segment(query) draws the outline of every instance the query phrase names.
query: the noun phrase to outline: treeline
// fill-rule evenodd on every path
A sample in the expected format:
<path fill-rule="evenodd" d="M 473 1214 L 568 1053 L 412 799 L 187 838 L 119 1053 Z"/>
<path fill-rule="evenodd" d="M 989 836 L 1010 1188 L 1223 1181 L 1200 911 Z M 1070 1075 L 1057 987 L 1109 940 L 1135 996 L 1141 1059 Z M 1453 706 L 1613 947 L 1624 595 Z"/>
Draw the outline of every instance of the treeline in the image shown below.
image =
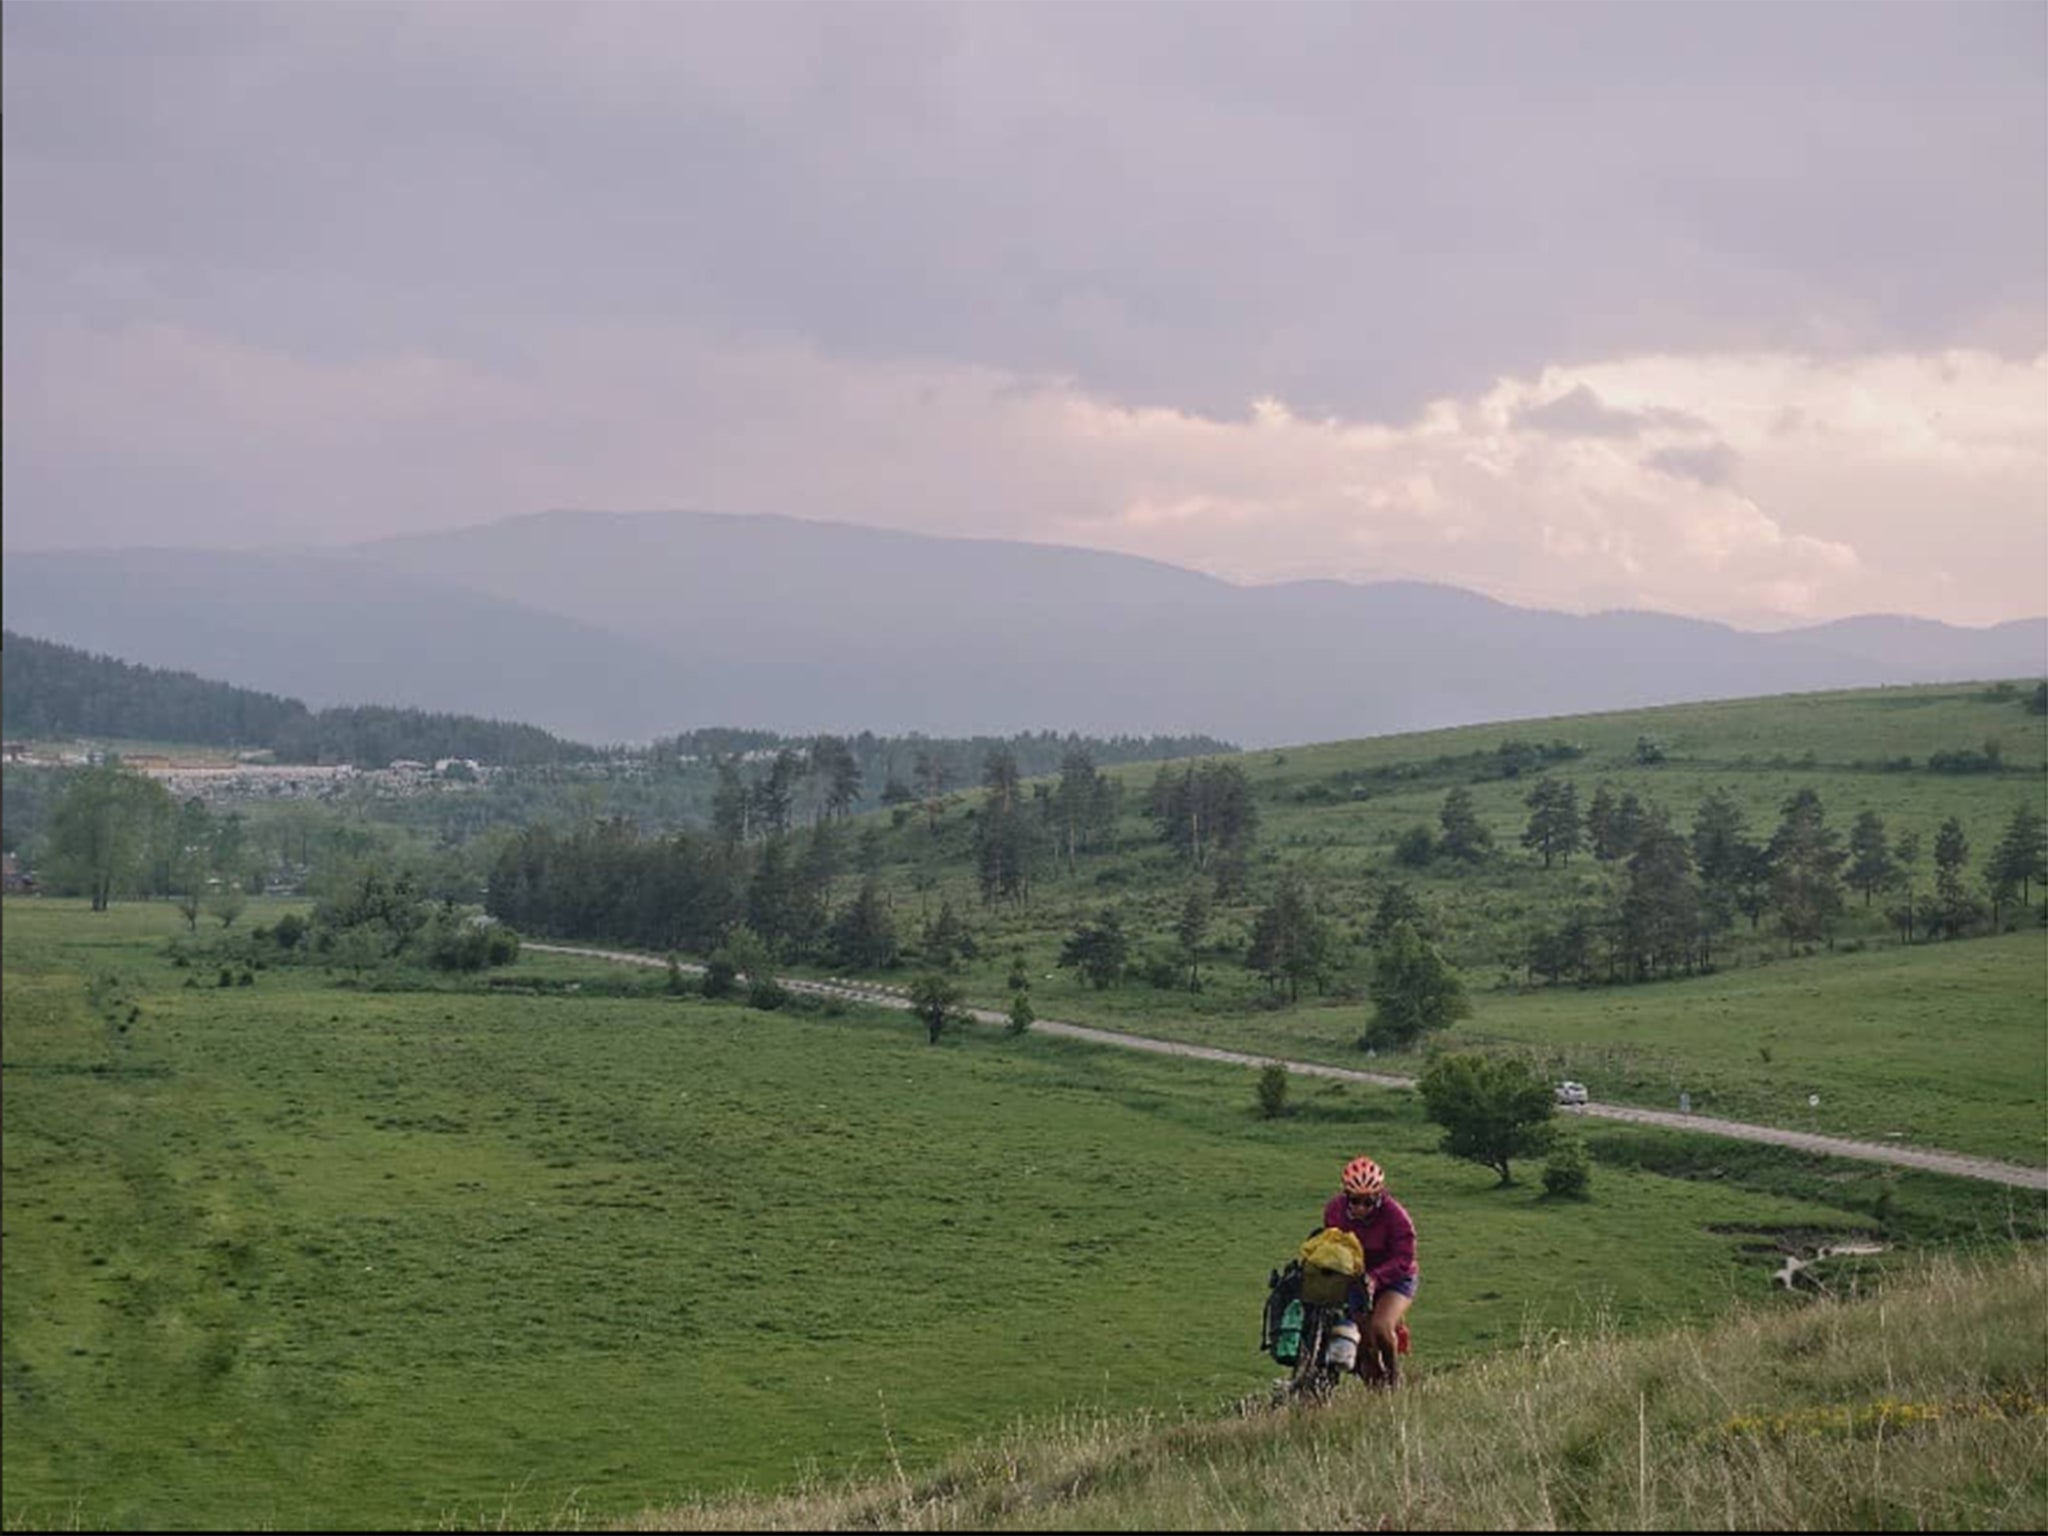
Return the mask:
<path fill-rule="evenodd" d="M 972 947 L 959 917 L 946 905 L 918 937 L 897 935 L 892 911 L 877 882 L 885 831 L 872 824 L 856 839 L 830 810 L 804 826 L 789 813 L 800 771 L 814 765 L 829 784 L 833 753 L 779 748 L 765 775 L 748 783 L 729 759 L 720 762 L 722 786 L 710 831 L 648 836 L 620 818 L 566 830 L 530 825 L 504 844 L 489 874 L 487 910 L 527 932 L 699 953 L 730 947 L 736 930 L 774 961 L 822 960 L 862 970 L 893 964 L 907 945 L 928 960 Z M 1038 874 L 1113 849 L 1123 790 L 1080 748 L 1064 754 L 1057 779 L 1042 780 L 1025 793 L 1016 756 L 1000 746 L 985 753 L 969 833 L 982 901 L 989 905 L 1024 900 Z M 1204 763 L 1160 768 L 1148 806 L 1158 836 L 1197 872 L 1240 881 L 1258 824 L 1247 780 L 1237 763 Z M 921 803 L 899 805 L 898 827 L 923 810 L 935 835 L 951 805 L 932 779 Z M 836 878 L 862 875 L 859 895 L 836 910 L 831 903 Z"/>
<path fill-rule="evenodd" d="M 1232 743 L 1201 735 L 1120 735 L 1105 737 L 1047 731 L 953 737 L 922 734 L 880 735 L 866 730 L 854 735 L 790 736 L 770 731 L 721 727 L 693 730 L 654 742 L 651 757 L 705 761 L 733 758 L 771 759 L 782 752 L 807 757 L 822 743 L 833 743 L 833 757 L 841 750 L 857 772 L 867 798 L 891 804 L 891 785 L 902 800 L 917 792 L 961 788 L 977 783 L 991 754 L 1007 754 L 1023 779 L 1057 773 L 1071 753 L 1082 752 L 1098 765 L 1234 754 L 1241 749 Z"/>
<path fill-rule="evenodd" d="M 366 768 L 381 767 L 398 760 L 436 761 L 449 758 L 471 759 L 481 764 L 522 767 L 584 761 L 599 754 L 591 746 L 561 739 L 535 726 L 468 716 L 379 706 L 343 706 L 320 711 L 282 731 L 273 745 L 278 760 L 295 763 L 347 763 Z"/>
<path fill-rule="evenodd" d="M 2035 886 L 2048 886 L 2048 820 L 2030 799 L 2017 803 L 1999 841 L 1976 861 L 1959 817 L 1947 817 L 1927 850 L 1915 831 L 1893 836 L 1880 813 L 1863 810 L 1844 839 L 1815 789 L 1802 789 L 1781 804 L 1778 824 L 1765 835 L 1752 832 L 1742 808 L 1725 788 L 1710 791 L 1683 828 L 1668 810 L 1600 783 L 1582 810 L 1576 784 L 1546 776 L 1524 798 L 1529 815 L 1519 842 L 1548 868 L 1584 852 L 1611 871 L 1606 900 L 1577 904 L 1529 935 L 1524 958 L 1530 973 L 1547 981 L 1637 980 L 1710 966 L 1718 941 L 1743 919 L 1754 933 L 1768 915 L 1789 949 L 1829 942 L 1852 892 L 1868 906 L 1884 898 L 1886 917 L 1905 941 L 2001 930 L 2009 912 L 2028 910 Z M 1435 827 L 1413 826 L 1395 845 L 1396 862 L 1417 869 L 1439 864 L 1478 868 L 1498 858 L 1491 832 L 1477 818 L 1469 791 L 1460 785 L 1446 794 Z M 1930 855 L 1932 884 L 1922 883 L 1921 861 Z"/>
<path fill-rule="evenodd" d="M 5 676 L 0 695 L 0 726 L 10 738 L 82 736 L 197 744 L 271 752 L 280 762 L 381 767 L 400 759 L 469 758 L 496 765 L 535 765 L 581 760 L 597 755 L 593 747 L 560 739 L 537 727 L 455 714 L 382 706 L 351 706 L 312 711 L 299 701 L 201 678 L 193 674 L 142 666 L 9 632 L 0 637 Z"/>
<path fill-rule="evenodd" d="M 847 859 L 844 828 L 825 821 L 797 835 L 777 835 L 753 846 L 691 831 L 646 838 L 625 822 L 590 823 L 565 832 L 546 825 L 525 828 L 504 845 L 489 873 L 486 911 L 526 933 L 620 944 L 655 951 L 713 952 L 744 927 L 783 959 L 807 959 L 834 953 L 829 891 Z M 858 903 L 873 911 L 877 899 L 871 882 Z"/>
<path fill-rule="evenodd" d="M 5 631 L 0 635 L 0 665 L 4 665 L 4 689 L 0 689 L 0 727 L 10 739 L 84 735 L 136 740 L 191 742 L 242 748 L 272 747 L 284 731 L 307 720 L 309 709 L 296 700 L 202 679 L 194 674 L 146 667 Z"/>

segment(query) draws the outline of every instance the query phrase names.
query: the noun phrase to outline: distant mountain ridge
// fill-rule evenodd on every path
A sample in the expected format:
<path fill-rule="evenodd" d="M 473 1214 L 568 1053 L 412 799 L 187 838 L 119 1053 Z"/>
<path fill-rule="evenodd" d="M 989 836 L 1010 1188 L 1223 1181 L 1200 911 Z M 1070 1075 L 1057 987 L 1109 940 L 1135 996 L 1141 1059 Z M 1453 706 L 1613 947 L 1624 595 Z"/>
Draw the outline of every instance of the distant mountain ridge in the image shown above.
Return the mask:
<path fill-rule="evenodd" d="M 370 701 L 523 720 L 584 740 L 643 740 L 713 723 L 789 731 L 995 733 L 1046 727 L 1092 733 L 1206 733 L 1258 746 L 1715 698 L 1901 683 L 2033 677 L 2048 673 L 2048 618 L 1974 629 L 1879 615 L 1768 635 L 1649 612 L 1573 615 L 1514 607 L 1464 590 L 1418 583 L 1301 582 L 1250 588 L 1141 558 L 1067 547 L 933 536 L 784 517 L 553 512 L 317 553 L 174 550 L 13 554 L 3 564 L 8 627 L 66 643 L 323 703 Z"/>

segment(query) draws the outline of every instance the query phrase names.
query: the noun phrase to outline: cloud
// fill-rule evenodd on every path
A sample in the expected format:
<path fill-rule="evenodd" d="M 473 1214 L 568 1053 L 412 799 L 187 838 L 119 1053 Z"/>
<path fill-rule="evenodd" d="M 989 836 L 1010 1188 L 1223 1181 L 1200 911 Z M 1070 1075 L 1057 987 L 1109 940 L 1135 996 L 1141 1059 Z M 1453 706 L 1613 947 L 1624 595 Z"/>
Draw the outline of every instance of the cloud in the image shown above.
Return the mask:
<path fill-rule="evenodd" d="M 316 541 L 470 523 L 551 507 L 765 512 L 1119 549 L 1249 582 L 1314 576 L 1445 581 L 1525 604 L 1581 610 L 1635 606 L 1768 625 L 1886 609 L 1979 623 L 2041 612 L 2048 557 L 2048 353 L 2022 364 L 1971 351 L 1833 361 L 1782 353 L 1635 356 L 1508 377 L 1390 423 L 1303 412 L 1270 395 L 1229 416 L 1117 401 L 1060 374 L 836 357 L 799 335 L 728 335 L 683 327 L 560 325 L 529 335 L 524 357 L 496 365 L 413 352 L 316 362 L 176 327 L 48 328 L 9 341 L 6 477 L 9 546 L 133 542 L 137 508 L 176 509 L 164 527 L 222 543 Z M 1628 435 L 1566 433 L 1530 414 L 1572 398 L 1633 422 Z"/>
<path fill-rule="evenodd" d="M 1708 487 L 1725 486 L 1732 481 L 1740 462 L 1739 455 L 1724 442 L 1714 442 L 1701 447 L 1671 447 L 1658 450 L 1645 460 L 1647 467 L 1677 477 L 1691 480 Z"/>
<path fill-rule="evenodd" d="M 1659 427 L 1698 431 L 1705 424 L 1682 412 L 1663 410 L 1640 412 L 1617 410 L 1606 405 L 1587 385 L 1580 383 L 1564 394 L 1540 404 L 1520 409 L 1515 418 L 1517 426 L 1564 436 L 1616 438 L 1632 438 Z"/>
<path fill-rule="evenodd" d="M 1221 417 L 1265 391 L 1310 414 L 1390 420 L 1552 364 L 1659 352 L 1925 353 L 1955 346 L 2031 358 L 2048 338 L 2048 187 L 2038 149 L 2048 138 L 2048 12 L 2036 5 L 1868 7 L 1848 29 L 1830 7 L 1586 6 L 1565 27 L 1545 6 L 1203 6 L 1165 26 L 1145 7 L 604 5 L 8 6 L 4 11 L 7 316 L 171 325 L 331 361 L 357 352 L 511 357 L 535 324 L 654 325 L 801 336 L 835 358 L 1072 377 L 1094 398 Z"/>
<path fill-rule="evenodd" d="M 1309 575 L 1437 579 L 1544 606 L 1651 606 L 1765 623 L 1886 607 L 1979 621 L 2042 610 L 2048 289 L 2047 8 L 1867 7 L 1846 30 L 1833 9 L 1696 5 L 1548 7 L 1200 5 L 1160 22 L 1146 7 L 530 4 L 201 7 L 109 4 L 2 7 L 7 215 L 0 237 L 6 544 L 332 541 L 566 505 L 788 512 L 952 533 L 1097 543 L 1254 581 Z"/>

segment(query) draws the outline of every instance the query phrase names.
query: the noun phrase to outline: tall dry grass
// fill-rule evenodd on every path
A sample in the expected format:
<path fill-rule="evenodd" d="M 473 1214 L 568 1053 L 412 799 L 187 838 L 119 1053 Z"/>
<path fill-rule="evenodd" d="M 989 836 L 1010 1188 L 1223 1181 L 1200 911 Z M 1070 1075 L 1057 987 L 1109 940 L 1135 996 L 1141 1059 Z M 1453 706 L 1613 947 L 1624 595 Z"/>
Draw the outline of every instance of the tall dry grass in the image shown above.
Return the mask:
<path fill-rule="evenodd" d="M 1521 1529 L 2048 1529 L 2048 1255 L 2028 1248 L 1999 1259 L 1943 1257 L 1873 1297 L 1763 1306 L 1702 1331 L 1628 1340 L 1607 1332 L 1527 1339 L 1520 1349 L 1437 1376 L 1420 1373 L 1396 1395 L 1356 1393 L 1320 1410 L 1247 1408 L 1206 1422 L 1076 1420 L 1014 1430 L 931 1474 L 804 1488 L 781 1497 L 714 1500 L 646 1512 L 627 1529 Z"/>

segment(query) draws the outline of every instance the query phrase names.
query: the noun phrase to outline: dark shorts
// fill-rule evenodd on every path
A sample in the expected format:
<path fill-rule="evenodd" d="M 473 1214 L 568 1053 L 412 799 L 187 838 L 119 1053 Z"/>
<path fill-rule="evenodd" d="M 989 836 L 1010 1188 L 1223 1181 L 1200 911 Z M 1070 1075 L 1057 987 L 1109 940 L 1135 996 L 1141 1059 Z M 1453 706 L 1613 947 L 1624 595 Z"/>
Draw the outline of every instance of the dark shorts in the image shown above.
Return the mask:
<path fill-rule="evenodd" d="M 1376 1287 L 1376 1291 L 1390 1291 L 1401 1295 L 1412 1301 L 1416 1295 L 1419 1277 L 1409 1276 L 1384 1283 Z M 1362 1313 L 1365 1309 L 1365 1291 L 1361 1285 L 1353 1284 L 1348 1303 L 1352 1311 Z"/>

